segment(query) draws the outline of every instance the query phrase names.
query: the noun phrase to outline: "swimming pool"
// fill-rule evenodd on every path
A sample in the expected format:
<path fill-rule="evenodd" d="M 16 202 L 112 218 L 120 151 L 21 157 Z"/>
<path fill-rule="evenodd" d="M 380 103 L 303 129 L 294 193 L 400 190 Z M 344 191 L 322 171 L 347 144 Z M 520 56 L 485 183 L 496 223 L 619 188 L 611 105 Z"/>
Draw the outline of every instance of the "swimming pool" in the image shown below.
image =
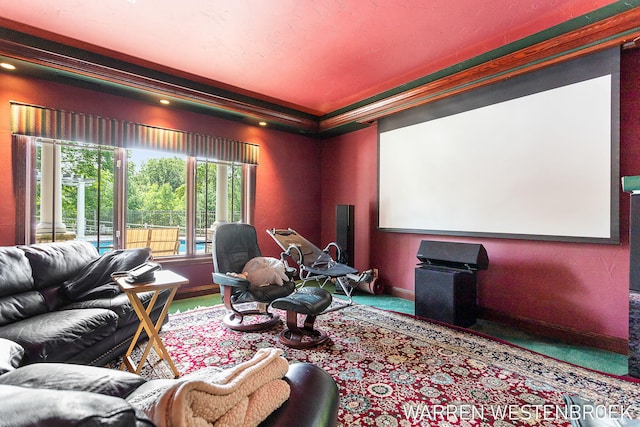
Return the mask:
<path fill-rule="evenodd" d="M 98 249 L 97 241 L 92 241 L 92 243 L 99 251 L 101 255 L 112 250 L 113 248 L 113 239 L 100 239 L 100 246 Z M 204 241 L 196 241 L 196 253 L 204 253 L 206 244 Z M 186 239 L 180 239 L 179 254 L 186 254 Z"/>

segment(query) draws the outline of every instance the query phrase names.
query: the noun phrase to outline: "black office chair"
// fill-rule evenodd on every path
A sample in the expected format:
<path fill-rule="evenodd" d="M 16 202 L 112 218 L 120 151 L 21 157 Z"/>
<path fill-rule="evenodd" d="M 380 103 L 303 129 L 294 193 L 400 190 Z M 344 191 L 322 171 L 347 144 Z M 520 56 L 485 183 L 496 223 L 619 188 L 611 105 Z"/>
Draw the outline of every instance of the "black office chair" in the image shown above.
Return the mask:
<path fill-rule="evenodd" d="M 270 305 L 273 300 L 287 296 L 295 290 L 295 284 L 291 279 L 295 273 L 295 269 L 288 269 L 287 274 L 289 279 L 281 284 L 271 284 L 267 286 L 257 286 L 251 285 L 250 281 L 238 275 L 243 272 L 243 268 L 248 261 L 261 255 L 257 240 L 256 228 L 248 224 L 236 223 L 224 223 L 217 226 L 213 235 L 212 250 L 214 271 L 213 276 L 213 282 L 219 285 L 223 303 L 229 312 L 222 321 L 230 329 L 241 331 L 257 331 L 270 328 L 279 323 L 280 319 L 278 315 L 269 311 Z M 249 308 L 239 309 L 236 304 L 253 303 Z"/>

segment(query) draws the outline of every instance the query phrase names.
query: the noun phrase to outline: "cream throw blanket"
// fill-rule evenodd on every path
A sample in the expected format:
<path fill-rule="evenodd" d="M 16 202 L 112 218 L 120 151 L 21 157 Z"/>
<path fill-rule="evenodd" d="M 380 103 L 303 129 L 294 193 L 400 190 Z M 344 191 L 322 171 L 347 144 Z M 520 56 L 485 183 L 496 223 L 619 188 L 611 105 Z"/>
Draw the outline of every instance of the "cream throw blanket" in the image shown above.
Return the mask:
<path fill-rule="evenodd" d="M 206 368 L 176 380 L 165 380 L 160 388 L 141 396 L 136 396 L 129 401 L 132 405 L 144 410 L 156 425 L 164 427 L 208 426 L 225 427 L 256 426 L 288 399 L 290 392 L 289 384 L 282 379 L 288 369 L 288 361 L 282 357 L 282 350 L 273 348 L 266 348 L 258 350 L 251 360 L 221 371 Z"/>

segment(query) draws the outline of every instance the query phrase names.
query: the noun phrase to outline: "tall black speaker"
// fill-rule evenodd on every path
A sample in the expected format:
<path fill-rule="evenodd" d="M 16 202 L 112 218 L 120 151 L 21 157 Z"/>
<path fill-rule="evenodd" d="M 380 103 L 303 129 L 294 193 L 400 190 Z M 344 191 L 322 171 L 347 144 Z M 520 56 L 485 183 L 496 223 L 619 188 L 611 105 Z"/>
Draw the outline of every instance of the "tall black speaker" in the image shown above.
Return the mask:
<path fill-rule="evenodd" d="M 336 212 L 336 244 L 341 248 L 342 256 L 338 262 L 346 264 L 350 266 L 354 266 L 354 205 L 337 205 Z"/>

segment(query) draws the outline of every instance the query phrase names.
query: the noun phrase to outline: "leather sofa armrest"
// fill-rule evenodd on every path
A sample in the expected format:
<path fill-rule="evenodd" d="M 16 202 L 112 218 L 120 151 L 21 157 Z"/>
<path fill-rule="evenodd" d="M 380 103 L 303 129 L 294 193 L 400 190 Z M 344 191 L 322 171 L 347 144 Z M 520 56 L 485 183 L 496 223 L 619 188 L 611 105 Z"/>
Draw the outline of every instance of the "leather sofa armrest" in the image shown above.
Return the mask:
<path fill-rule="evenodd" d="M 127 396 L 147 381 L 143 378 L 130 372 L 99 367 L 58 363 L 36 363 L 27 365 L 0 376 L 0 385 L 9 385 L 30 388 L 58 390 L 71 390 L 88 392 L 123 398 Z"/>
<path fill-rule="evenodd" d="M 12 371 L 20 366 L 24 353 L 24 348 L 16 342 L 4 338 L 0 338 L 0 375 L 10 371 Z"/>
<path fill-rule="evenodd" d="M 337 425 L 339 394 L 336 383 L 330 375 L 318 366 L 308 363 L 291 364 L 285 378 L 291 388 L 290 398 L 284 404 L 261 423 L 260 427 L 290 426 L 303 427 L 332 427 Z"/>

